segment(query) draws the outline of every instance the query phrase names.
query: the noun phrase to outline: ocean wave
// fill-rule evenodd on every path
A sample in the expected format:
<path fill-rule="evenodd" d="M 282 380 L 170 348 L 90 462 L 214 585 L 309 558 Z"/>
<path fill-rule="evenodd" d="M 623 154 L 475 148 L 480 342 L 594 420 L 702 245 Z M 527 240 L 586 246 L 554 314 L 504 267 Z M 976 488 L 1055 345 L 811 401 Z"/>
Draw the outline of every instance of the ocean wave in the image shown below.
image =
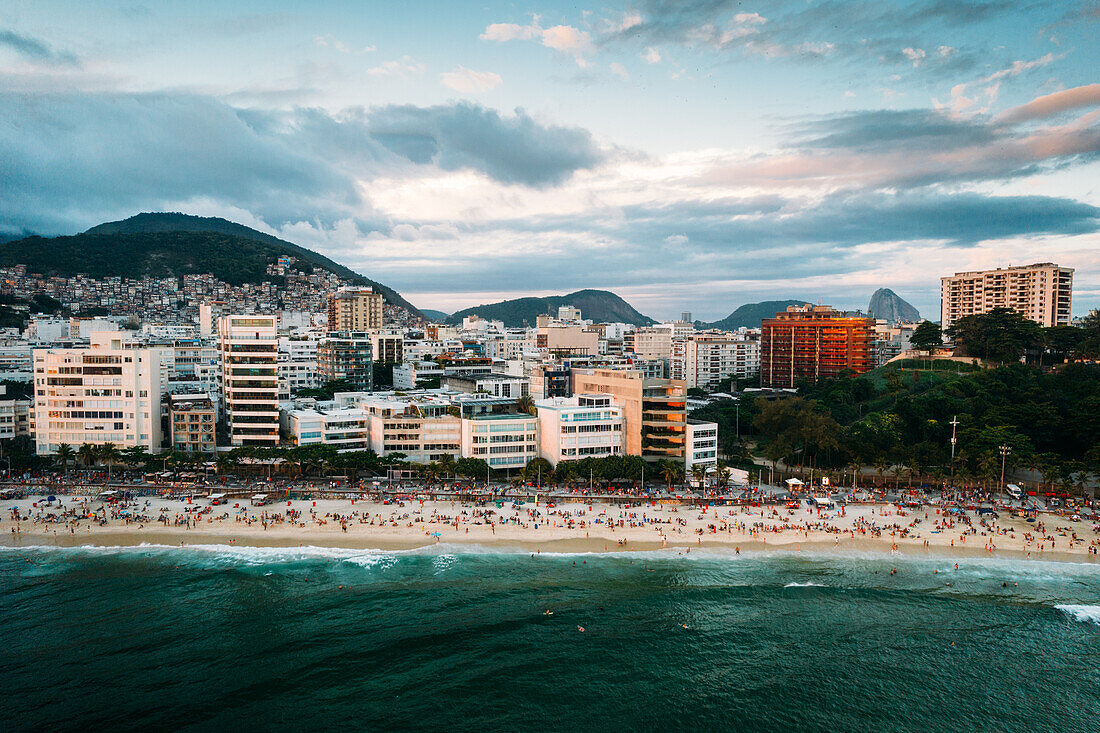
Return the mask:
<path fill-rule="evenodd" d="M 790 582 L 785 585 L 784 588 L 805 587 L 825 587 L 825 585 L 820 583 L 808 582 Z"/>
<path fill-rule="evenodd" d="M 1086 623 L 1090 622 L 1095 624 L 1100 625 L 1100 605 L 1087 605 L 1059 604 L 1054 607 L 1059 609 L 1079 622 Z"/>

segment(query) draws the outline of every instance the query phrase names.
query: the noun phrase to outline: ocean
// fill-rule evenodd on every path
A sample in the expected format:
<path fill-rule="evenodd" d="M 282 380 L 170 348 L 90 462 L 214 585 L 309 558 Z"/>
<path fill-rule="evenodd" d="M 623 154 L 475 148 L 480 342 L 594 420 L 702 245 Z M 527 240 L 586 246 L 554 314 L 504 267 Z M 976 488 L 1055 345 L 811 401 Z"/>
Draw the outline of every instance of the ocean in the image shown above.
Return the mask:
<path fill-rule="evenodd" d="M 200 548 L 0 548 L 0 719 L 5 730 L 432 730 L 1100 731 L 1100 565 L 993 560 L 931 557 L 782 553 L 677 552 L 543 555 L 446 546 L 407 552 L 209 546 Z"/>

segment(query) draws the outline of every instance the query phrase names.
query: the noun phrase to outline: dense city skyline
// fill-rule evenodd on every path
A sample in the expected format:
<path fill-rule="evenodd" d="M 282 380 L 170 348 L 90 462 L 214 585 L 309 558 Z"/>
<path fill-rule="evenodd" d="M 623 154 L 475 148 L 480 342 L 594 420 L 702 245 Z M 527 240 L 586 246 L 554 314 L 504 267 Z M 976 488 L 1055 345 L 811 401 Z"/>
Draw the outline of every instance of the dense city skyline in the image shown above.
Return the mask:
<path fill-rule="evenodd" d="M 1100 305 L 1100 190 L 1096 189 L 1100 143 L 1097 29 L 1100 7 L 1087 3 L 706 3 L 688 8 L 655 0 L 614 6 L 540 3 L 355 7 L 339 3 L 130 4 L 16 3 L 0 11 L 0 230 L 62 235 L 141 211 L 174 210 L 235 220 L 322 252 L 396 289 L 418 306 L 451 310 L 519 295 L 561 293 L 587 287 L 612 289 L 648 315 L 665 319 L 687 309 L 706 320 L 721 318 L 740 303 L 787 296 L 859 308 L 874 289 L 889 286 L 933 319 L 938 311 L 939 277 L 963 270 L 1052 261 L 1075 269 L 1074 314 Z"/>

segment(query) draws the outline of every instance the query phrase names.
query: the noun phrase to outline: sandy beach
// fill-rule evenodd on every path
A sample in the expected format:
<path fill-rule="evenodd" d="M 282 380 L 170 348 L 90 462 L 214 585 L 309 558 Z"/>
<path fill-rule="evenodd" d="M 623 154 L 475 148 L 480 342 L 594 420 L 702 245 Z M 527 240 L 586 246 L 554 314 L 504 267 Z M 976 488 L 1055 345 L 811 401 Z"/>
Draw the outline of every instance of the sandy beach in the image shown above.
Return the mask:
<path fill-rule="evenodd" d="M 189 505 L 176 499 L 144 498 L 123 506 L 67 495 L 49 506 L 27 499 L 4 502 L 0 516 L 0 545 L 17 546 L 237 545 L 290 547 L 303 546 L 404 550 L 441 543 L 464 544 L 539 552 L 604 552 L 666 549 L 725 548 L 736 552 L 772 549 L 807 551 L 834 550 L 998 556 L 1099 563 L 1100 537 L 1094 524 L 1043 513 L 1034 524 L 1002 512 L 999 517 L 946 517 L 930 506 L 911 510 L 890 504 L 852 505 L 826 511 L 807 508 L 714 506 L 707 508 L 648 503 L 629 506 L 573 502 L 488 505 L 445 501 L 409 501 L 385 504 L 366 500 L 300 500 L 254 507 L 243 501 L 214 506 L 201 499 Z"/>

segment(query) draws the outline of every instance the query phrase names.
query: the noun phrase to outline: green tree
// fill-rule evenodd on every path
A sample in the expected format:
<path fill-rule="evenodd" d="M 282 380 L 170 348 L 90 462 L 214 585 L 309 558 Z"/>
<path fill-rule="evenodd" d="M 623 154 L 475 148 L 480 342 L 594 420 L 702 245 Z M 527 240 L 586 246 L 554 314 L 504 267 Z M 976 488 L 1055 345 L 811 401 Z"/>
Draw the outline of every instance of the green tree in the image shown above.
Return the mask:
<path fill-rule="evenodd" d="M 682 483 L 684 475 L 684 471 L 683 464 L 678 461 L 668 460 L 660 460 L 657 465 L 659 475 L 665 480 L 670 492 L 673 485 Z"/>
<path fill-rule="evenodd" d="M 64 443 L 58 445 L 56 456 L 61 463 L 63 472 L 67 473 L 67 468 L 69 461 L 74 460 L 76 454 L 75 453 L 71 445 Z"/>
<path fill-rule="evenodd" d="M 1028 350 L 1039 348 L 1043 341 L 1042 329 L 1039 324 L 1026 318 L 1017 312 L 1006 308 L 995 308 L 987 313 L 963 317 L 948 330 L 948 334 L 965 349 L 967 355 L 1002 363 L 1018 362 Z"/>
<path fill-rule="evenodd" d="M 918 350 L 930 352 L 939 347 L 943 344 L 942 332 L 939 324 L 927 320 L 923 320 L 914 331 L 910 339 L 910 343 L 912 347 Z"/>
<path fill-rule="evenodd" d="M 99 457 L 108 468 L 108 479 L 110 479 L 112 466 L 118 462 L 121 458 L 121 453 L 118 448 L 114 443 L 108 442 L 100 446 L 97 452 Z"/>
<path fill-rule="evenodd" d="M 121 461 L 128 466 L 133 467 L 144 465 L 148 462 L 151 456 L 143 446 L 131 446 L 121 451 Z"/>
<path fill-rule="evenodd" d="M 466 478 L 475 480 L 483 478 L 487 475 L 488 465 L 484 459 L 467 457 L 456 460 L 455 470 L 456 474 Z"/>
<path fill-rule="evenodd" d="M 90 467 L 94 465 L 98 458 L 98 453 L 96 448 L 93 444 L 87 443 L 83 443 L 78 449 L 77 454 L 80 460 L 86 467 Z"/>
<path fill-rule="evenodd" d="M 547 459 L 541 457 L 537 457 L 530 460 L 523 469 L 523 478 L 527 481 L 532 482 L 541 480 L 546 481 L 550 480 L 553 474 L 553 467 Z"/>
<path fill-rule="evenodd" d="M 521 395 L 517 400 L 517 406 L 520 412 L 526 413 L 532 415 L 537 415 L 537 410 L 534 398 L 531 394 L 527 393 Z"/>

